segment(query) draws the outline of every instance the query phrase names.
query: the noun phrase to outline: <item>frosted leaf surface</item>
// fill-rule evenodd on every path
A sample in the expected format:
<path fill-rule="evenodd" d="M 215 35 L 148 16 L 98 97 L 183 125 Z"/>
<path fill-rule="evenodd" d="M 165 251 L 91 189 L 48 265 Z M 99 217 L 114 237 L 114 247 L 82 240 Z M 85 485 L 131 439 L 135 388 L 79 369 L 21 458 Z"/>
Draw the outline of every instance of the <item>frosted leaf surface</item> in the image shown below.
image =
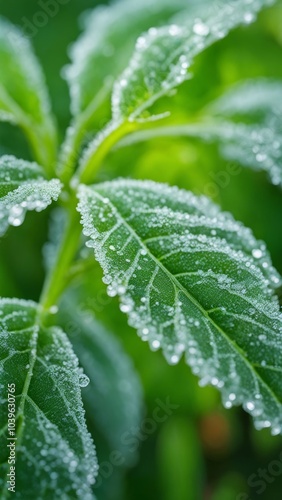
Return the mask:
<path fill-rule="evenodd" d="M 282 334 L 282 319 L 274 289 L 281 285 L 281 279 L 273 268 L 264 243 L 256 240 L 250 231 L 204 197 L 196 197 L 191 193 L 157 183 L 121 180 L 90 187 L 81 186 L 79 207 L 85 234 L 89 239 L 87 245 L 92 248 L 104 271 L 104 280 L 112 297 L 115 293 L 121 297 L 121 310 L 128 314 L 130 325 L 135 327 L 143 340 L 147 340 L 154 351 L 161 347 L 169 363 L 176 364 L 183 354 L 194 373 L 200 377 L 201 384 L 212 384 L 218 387 L 222 393 L 223 402 L 226 407 L 240 404 L 253 416 L 257 429 L 271 425 L 273 434 L 281 432 L 282 420 L 281 364 Z"/>
<path fill-rule="evenodd" d="M 30 498 L 43 498 L 72 498 L 93 500 L 92 486 L 97 472 L 97 464 L 94 445 L 86 427 L 79 383 L 80 372 L 78 361 L 66 336 L 58 327 L 44 328 L 38 323 L 36 305 L 32 302 L 22 301 L 15 299 L 1 299 L 0 304 L 1 311 L 0 320 L 0 367 L 1 371 L 0 448 L 0 491 L 6 494 L 7 453 L 7 384 L 15 384 L 17 420 L 17 457 L 16 461 L 17 479 L 16 493 L 12 493 L 15 499 Z"/>
<path fill-rule="evenodd" d="M 221 151 L 224 157 L 255 169 L 267 171 L 273 184 L 282 186 L 282 90 L 282 81 L 268 79 L 257 79 L 238 84 L 229 90 L 209 107 L 210 112 L 229 118 L 239 116 L 243 119 L 260 121 L 259 125 L 246 125 L 238 123 L 222 123 L 211 127 L 210 134 L 222 142 Z"/>
<path fill-rule="evenodd" d="M 282 143 L 281 136 L 282 130 L 281 119 L 275 116 L 270 117 L 270 116 L 260 125 L 253 125 L 222 120 L 211 120 L 193 125 L 180 125 L 164 127 L 158 127 L 151 129 L 134 133 L 130 135 L 120 142 L 119 147 L 130 145 L 136 143 L 150 140 L 160 137 L 166 137 L 183 136 L 200 139 L 207 143 L 211 143 L 215 142 L 219 144 L 220 153 L 225 160 L 233 161 L 257 171 L 266 171 L 274 185 L 282 185 Z"/>
<path fill-rule="evenodd" d="M 157 0 L 153 2 L 149 0 L 137 1 L 125 0 L 111 2 L 109 6 L 100 6 L 91 11 L 87 11 L 84 16 L 84 31 L 77 41 L 72 45 L 70 50 L 71 64 L 65 68 L 64 74 L 70 88 L 71 93 L 73 114 L 77 114 L 87 108 L 104 85 L 111 87 L 113 81 L 125 68 L 132 53 L 137 38 L 140 32 L 148 29 L 154 24 L 159 25 L 166 22 L 174 14 L 184 8 L 188 9 L 196 2 L 184 0 Z"/>
<path fill-rule="evenodd" d="M 48 181 L 44 179 L 44 172 L 37 164 L 17 159 L 12 156 L 4 156 L 0 158 L 0 235 L 3 235 L 9 225 L 17 226 L 21 225 L 24 220 L 26 212 L 32 210 L 39 211 L 43 210 L 54 201 L 58 199 L 61 189 L 61 184 L 59 180 L 55 179 Z"/>
<path fill-rule="evenodd" d="M 33 146 L 36 142 L 36 150 L 40 156 L 39 160 L 42 162 L 48 160 L 50 152 L 52 155 L 56 145 L 56 130 L 52 116 L 50 102 L 42 70 L 35 56 L 29 40 L 23 36 L 20 30 L 4 19 L 0 16 L 0 58 L 1 62 L 0 83 L 0 120 L 8 121 L 12 123 L 17 124 L 23 128 L 29 139 L 32 135 Z M 50 162 L 54 158 L 50 154 Z"/>
<path fill-rule="evenodd" d="M 189 78 L 189 69 L 197 55 L 214 42 L 226 36 L 230 30 L 241 24 L 247 24 L 253 21 L 260 10 L 264 7 L 273 4 L 274 0 L 233 0 L 228 2 L 222 1 L 215 1 L 203 7 L 201 17 L 187 16 L 183 15 L 179 16 L 178 23 L 160 28 L 152 28 L 138 39 L 134 53 L 129 65 L 115 85 L 112 102 L 114 119 L 128 118 L 132 120 L 146 116 L 142 114 L 159 98 L 168 93 Z"/>
<path fill-rule="evenodd" d="M 124 433 L 132 431 L 140 426 L 142 414 L 142 391 L 140 382 L 131 360 L 124 351 L 119 341 L 103 327 L 103 325 L 94 318 L 90 311 L 81 310 L 77 305 L 77 295 L 74 299 L 70 298 L 63 303 L 62 324 L 74 347 L 75 351 L 79 358 L 81 365 L 90 379 L 90 384 L 83 392 L 83 399 L 88 418 L 93 419 L 94 424 L 98 427 L 106 440 L 111 450 L 119 450 L 128 466 L 136 457 L 136 450 L 132 451 L 128 444 L 123 441 L 122 437 Z"/>
<path fill-rule="evenodd" d="M 226 92 L 221 97 L 211 104 L 208 108 L 213 114 L 216 113 L 226 117 L 237 115 L 245 116 L 264 117 L 270 115 L 276 115 L 281 117 L 282 113 L 282 81 L 265 78 L 260 79 L 254 79 L 241 82 L 234 86 Z"/>
<path fill-rule="evenodd" d="M 228 160 L 235 161 L 244 166 L 248 166 L 255 170 L 263 170 L 267 172 L 273 184 L 282 186 L 282 144 L 281 135 L 282 129 L 281 124 L 275 120 L 271 120 L 263 126 L 250 126 L 242 124 L 224 123 L 214 130 L 220 143 L 220 149 L 222 156 Z"/>
<path fill-rule="evenodd" d="M 119 147 L 159 137 L 172 136 L 183 136 L 199 138 L 206 142 L 218 142 L 222 156 L 228 160 L 234 161 L 258 171 L 262 170 L 267 172 L 273 184 L 282 186 L 282 142 L 281 138 L 282 132 L 282 82 L 266 79 L 250 80 L 236 85 L 229 90 L 221 97 L 206 108 L 205 111 L 214 115 L 213 119 L 209 118 L 202 122 L 194 125 L 180 125 L 164 127 L 158 127 L 133 133 L 120 142 Z M 236 121 L 230 121 L 236 117 Z"/>

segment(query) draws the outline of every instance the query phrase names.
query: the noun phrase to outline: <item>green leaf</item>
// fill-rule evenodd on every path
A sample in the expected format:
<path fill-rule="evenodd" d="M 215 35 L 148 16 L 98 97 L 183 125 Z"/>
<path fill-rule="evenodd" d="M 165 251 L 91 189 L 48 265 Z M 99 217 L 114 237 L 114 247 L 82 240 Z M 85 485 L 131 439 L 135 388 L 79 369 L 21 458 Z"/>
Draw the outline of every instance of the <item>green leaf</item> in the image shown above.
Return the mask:
<path fill-rule="evenodd" d="M 206 131 L 206 139 L 210 133 L 210 138 L 214 137 L 214 139 L 219 141 L 220 145 L 220 152 L 225 159 L 239 163 L 244 166 L 247 166 L 255 170 L 262 170 L 267 172 L 273 184 L 282 186 L 282 160 L 281 123 L 275 119 L 265 123 L 265 126 L 250 126 L 242 124 L 236 124 L 229 122 L 217 124 L 210 124 L 210 129 Z"/>
<path fill-rule="evenodd" d="M 210 131 L 206 128 L 207 136 L 213 137 L 221 142 L 221 153 L 226 159 L 239 162 L 256 170 L 266 170 L 273 184 L 282 186 L 282 143 L 281 138 L 282 128 L 281 124 L 282 114 L 282 81 L 266 79 L 250 80 L 236 85 L 208 107 L 208 110 L 214 114 L 230 118 L 239 117 L 248 121 L 256 121 L 261 123 L 250 126 L 240 123 L 217 123 L 209 125 Z"/>
<path fill-rule="evenodd" d="M 254 20 L 257 13 L 264 7 L 272 4 L 276 0 L 233 0 L 226 2 L 215 0 L 210 4 L 203 3 L 195 12 L 182 12 L 173 19 L 178 23 L 159 28 L 152 28 L 146 33 L 140 36 L 137 41 L 135 51 L 128 66 L 119 79 L 115 83 L 112 96 L 112 121 L 99 133 L 86 149 L 80 161 L 79 172 L 80 182 L 88 184 L 95 179 L 95 175 L 97 171 L 97 158 L 103 157 L 105 149 L 110 148 L 129 133 L 140 127 L 140 123 L 155 121 L 168 116 L 166 112 L 155 115 L 150 113 L 150 109 L 157 100 L 166 95 L 170 95 L 181 84 L 191 77 L 189 71 L 196 56 L 202 52 L 210 45 L 226 36 L 230 30 L 243 23 L 248 24 Z"/>
<path fill-rule="evenodd" d="M 269 116 L 274 116 L 276 115 L 281 117 L 282 113 L 282 81 L 266 78 L 252 79 L 240 82 L 229 89 L 220 97 L 206 108 L 211 114 L 215 114 L 226 117 L 233 117 L 237 115 L 241 116 L 254 118 L 258 120 L 264 119 Z"/>
<path fill-rule="evenodd" d="M 49 181 L 44 179 L 44 170 L 36 164 L 17 159 L 12 156 L 4 156 L 0 158 L 0 235 L 4 234 L 9 225 L 18 226 L 23 222 L 27 211 L 34 210 L 39 212 L 43 210 L 54 201 L 58 199 L 61 189 L 61 182 L 57 179 L 53 179 Z"/>
<path fill-rule="evenodd" d="M 85 234 L 89 239 L 88 246 L 94 248 L 95 255 L 103 269 L 110 296 L 117 294 L 121 297 L 121 311 L 128 313 L 130 326 L 135 327 L 143 340 L 148 340 L 152 349 L 162 348 L 167 360 L 174 365 L 184 353 L 193 372 L 199 376 L 202 384 L 210 383 L 221 390 L 224 406 L 229 407 L 240 404 L 253 416 L 257 428 L 271 426 L 273 434 L 281 433 L 282 422 L 281 362 L 282 336 L 282 319 L 277 298 L 272 290 L 281 285 L 281 279 L 272 266 L 264 243 L 256 240 L 250 231 L 204 197 L 196 197 L 191 193 L 151 182 L 120 180 L 91 187 L 81 186 L 79 207 Z"/>
<path fill-rule="evenodd" d="M 78 368 L 78 361 L 65 334 L 58 327 L 46 328 L 39 324 L 36 303 L 12 299 L 1 299 L 0 304 L 1 311 L 0 322 L 0 333 L 1 402 L 0 419 L 1 430 L 0 439 L 1 443 L 0 462 L 1 477 L 0 482 L 1 498 L 7 498 L 8 449 L 7 444 L 13 441 L 14 436 L 9 434 L 8 423 L 8 384 L 14 384 L 15 390 L 15 409 L 17 417 L 16 434 L 16 492 L 12 496 L 17 499 L 58 498 L 94 499 L 91 488 L 97 473 L 97 464 L 94 445 L 86 427 L 81 399 L 80 386 L 84 385 L 85 377 Z"/>
<path fill-rule="evenodd" d="M 133 433 L 135 428 L 139 426 L 142 413 L 142 392 L 140 382 L 130 359 L 124 351 L 119 341 L 102 326 L 93 316 L 91 311 L 77 306 L 77 300 L 70 299 L 63 302 L 63 326 L 74 347 L 76 353 L 85 372 L 90 377 L 90 384 L 83 393 L 83 399 L 88 417 L 99 429 L 109 444 L 110 450 L 118 450 L 122 456 L 123 466 L 130 465 L 136 458 L 136 450 L 132 451 L 125 439 L 129 432 Z"/>
<path fill-rule="evenodd" d="M 275 116 L 270 117 L 261 125 L 251 125 L 243 123 L 235 123 L 231 121 L 223 121 L 218 119 L 208 120 L 194 125 L 188 124 L 157 127 L 130 134 L 118 144 L 118 147 L 122 147 L 162 137 L 184 137 L 200 139 L 207 143 L 211 143 L 215 142 L 219 143 L 221 156 L 229 161 L 234 161 L 246 167 L 249 167 L 257 171 L 263 171 L 267 172 L 271 181 L 275 185 L 282 185 L 282 166 L 281 117 Z"/>
<path fill-rule="evenodd" d="M 69 177 L 74 169 L 77 158 L 77 154 L 81 150 L 83 141 L 88 142 L 93 136 L 93 131 L 111 114 L 110 105 L 110 96 L 114 81 L 125 68 L 132 53 L 136 40 L 141 32 L 153 25 L 162 25 L 174 14 L 185 8 L 190 11 L 195 8 L 194 0 L 176 0 L 172 2 L 168 0 L 148 0 L 140 1 L 122 0 L 113 2 L 108 6 L 100 6 L 92 11 L 86 12 L 84 16 L 84 31 L 77 41 L 72 45 L 70 53 L 71 64 L 65 68 L 64 74 L 70 88 L 72 113 L 75 117 L 67 132 L 64 144 L 61 149 L 59 161 L 59 169 L 63 178 Z M 106 109 L 102 110 L 103 115 L 97 113 L 98 108 L 107 101 Z"/>
<path fill-rule="evenodd" d="M 251 80 L 238 84 L 206 108 L 205 111 L 216 116 L 216 119 L 206 118 L 203 122 L 192 124 L 185 124 L 157 127 L 135 132 L 119 142 L 118 146 L 121 147 L 140 142 L 151 140 L 158 137 L 167 137 L 182 136 L 192 138 L 198 138 L 206 142 L 219 142 L 221 155 L 227 160 L 234 161 L 258 171 L 262 170 L 267 172 L 274 185 L 282 185 L 282 146 L 281 135 L 282 129 L 281 125 L 282 111 L 282 82 L 266 79 L 260 80 Z M 235 122 L 230 120 L 235 117 Z"/>
<path fill-rule="evenodd" d="M 158 0 L 154 2 L 147 0 L 133 2 L 129 0 L 114 1 L 108 6 L 100 6 L 92 11 L 84 14 L 84 32 L 72 46 L 70 51 L 71 63 L 65 70 L 65 76 L 70 88 L 72 101 L 72 110 L 74 115 L 81 113 L 92 104 L 95 108 L 99 101 L 99 94 L 102 99 L 101 89 L 105 87 L 109 91 L 115 78 L 123 71 L 132 53 L 137 38 L 140 33 L 155 24 L 161 24 L 178 11 L 188 6 L 185 0 L 177 0 L 173 2 L 169 0 Z M 194 4 L 190 0 L 188 4 Z M 123 36 L 126 31 L 126 37 Z"/>
<path fill-rule="evenodd" d="M 209 5 L 203 7 L 201 16 L 197 17 L 181 15 L 178 23 L 157 29 L 153 28 L 139 38 L 137 42 L 135 52 L 127 68 L 115 85 L 112 102 L 114 120 L 119 121 L 123 119 L 134 120 L 147 117 L 147 111 L 155 101 L 178 86 L 190 77 L 188 70 L 191 66 L 195 57 L 213 43 L 227 35 L 230 30 L 243 23 L 247 24 L 253 21 L 257 13 L 264 7 L 273 4 L 275 0 L 233 0 L 229 2 L 220 2 L 216 0 Z"/>
<path fill-rule="evenodd" d="M 50 111 L 50 102 L 41 68 L 33 52 L 30 42 L 22 35 L 21 31 L 4 19 L 0 17 L 0 58 L 1 62 L 0 85 L 0 120 L 9 121 L 22 127 L 30 141 L 36 155 L 36 159 L 51 171 L 50 163 L 54 163 L 56 151 L 56 132 L 54 123 Z"/>

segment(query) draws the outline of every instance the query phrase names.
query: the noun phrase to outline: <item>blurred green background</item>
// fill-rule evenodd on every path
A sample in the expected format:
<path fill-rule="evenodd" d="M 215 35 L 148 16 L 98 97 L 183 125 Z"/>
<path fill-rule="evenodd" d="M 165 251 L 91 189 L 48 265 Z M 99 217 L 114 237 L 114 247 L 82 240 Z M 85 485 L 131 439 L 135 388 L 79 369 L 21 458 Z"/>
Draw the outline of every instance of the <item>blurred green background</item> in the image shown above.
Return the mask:
<path fill-rule="evenodd" d="M 268 431 L 255 432 L 249 416 L 239 409 L 225 410 L 222 406 L 217 391 L 211 388 L 199 388 L 197 381 L 183 361 L 176 367 L 168 366 L 160 353 L 152 353 L 127 325 L 126 320 L 119 312 L 117 301 L 108 298 L 99 271 L 95 269 L 95 278 L 90 274 L 87 284 L 78 284 L 82 304 L 86 303 L 122 342 L 126 351 L 130 354 L 143 383 L 147 417 L 151 417 L 157 404 L 156 400 L 164 401 L 168 398 L 178 408 L 140 443 L 138 462 L 129 471 L 116 467 L 101 489 L 97 489 L 97 497 L 103 500 L 137 500 L 143 498 L 169 500 L 217 500 L 280 499 L 282 488 L 282 438 L 272 437 Z M 219 204 L 252 229 L 256 237 L 266 242 L 276 267 L 282 272 L 282 240 L 280 231 L 282 216 L 282 197 L 279 189 L 270 185 L 265 174 L 242 169 L 238 175 L 231 176 L 227 186 L 221 184 L 221 172 L 226 172 L 226 164 L 220 157 L 216 147 L 181 138 L 172 140 L 156 140 L 147 145 L 137 145 L 111 153 L 101 173 L 101 179 L 107 179 L 117 175 L 153 179 L 211 195 Z M 181 109 L 191 119 L 208 102 L 219 95 L 234 82 L 247 78 L 265 76 L 282 79 L 282 8 L 281 3 L 262 14 L 254 25 L 235 30 L 224 40 L 208 49 L 196 61 L 194 68 L 195 78 L 182 86 L 174 100 L 175 114 Z M 47 237 L 50 210 L 41 214 L 28 214 L 24 226 L 11 229 L 0 242 L 0 295 L 38 299 L 44 278 L 42 249 Z M 70 0 L 60 7 L 59 12 L 34 34 L 32 42 L 44 69 L 60 131 L 61 139 L 70 120 L 68 87 L 61 77 L 61 68 L 68 62 L 67 47 L 79 34 L 79 16 L 84 10 L 95 6 L 97 2 L 90 0 Z M 40 2 L 28 0 L 0 1 L 0 14 L 21 26 L 41 11 Z M 10 125 L 0 124 L 0 153 L 11 153 L 29 160 L 30 154 L 22 133 Z M 107 451 L 97 440 L 98 456 L 107 461 Z M 89 423 L 95 439 L 95 425 L 90 418 Z M 108 110 L 100 120 L 106 120 Z M 89 292 L 95 299 L 89 300 Z"/>

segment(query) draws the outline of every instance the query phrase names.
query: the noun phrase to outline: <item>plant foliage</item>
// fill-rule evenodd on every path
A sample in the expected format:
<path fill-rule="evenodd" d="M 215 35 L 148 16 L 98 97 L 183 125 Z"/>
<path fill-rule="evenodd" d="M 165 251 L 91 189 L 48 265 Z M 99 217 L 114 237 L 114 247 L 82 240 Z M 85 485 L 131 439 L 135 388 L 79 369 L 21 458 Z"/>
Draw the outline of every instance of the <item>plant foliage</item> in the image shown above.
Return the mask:
<path fill-rule="evenodd" d="M 85 500 L 94 498 L 93 488 L 98 469 L 94 445 L 86 426 L 81 391 L 91 380 L 90 391 L 83 397 L 86 407 L 110 446 L 115 446 L 128 464 L 134 459 L 122 445 L 120 437 L 127 427 L 138 425 L 142 412 L 142 394 L 137 376 L 121 346 L 96 319 L 87 320 L 79 310 L 77 294 L 67 294 L 61 304 L 61 295 L 72 281 L 94 265 L 93 251 L 103 270 L 109 297 L 119 296 L 121 311 L 127 314 L 129 323 L 154 351 L 161 348 L 169 364 L 176 364 L 183 355 L 202 385 L 211 384 L 220 390 L 224 406 L 241 405 L 253 417 L 256 428 L 270 427 L 273 435 L 282 433 L 282 394 L 281 390 L 282 320 L 277 292 L 281 279 L 263 242 L 256 239 L 252 232 L 205 197 L 159 183 L 122 179 L 99 183 L 98 177 L 106 157 L 112 149 L 165 136 L 184 136 L 206 142 L 217 143 L 222 156 L 252 169 L 266 171 L 274 185 L 282 184 L 281 107 L 282 85 L 280 81 L 256 79 L 243 82 L 206 106 L 195 121 L 170 123 L 169 108 L 178 87 L 193 78 L 193 67 L 196 57 L 235 28 L 252 23 L 261 9 L 273 4 L 272 0 L 188 1 L 119 1 L 88 14 L 84 32 L 71 48 L 71 63 L 64 71 L 70 90 L 73 119 L 61 148 L 57 153 L 57 132 L 42 71 L 29 43 L 19 29 L 0 19 L 0 119 L 22 127 L 36 163 L 7 156 L 0 157 L 0 235 L 4 234 L 10 225 L 19 227 L 28 211 L 42 211 L 57 199 L 62 207 L 63 217 L 47 250 L 48 264 L 47 277 L 38 303 L 14 299 L 0 299 L 1 435 L 1 499 L 13 495 L 7 490 L 6 475 L 9 468 L 7 438 L 16 439 L 17 488 L 14 498 L 76 498 Z M 14 436 L 7 424 L 8 384 L 15 384 L 16 430 Z M 104 106 L 108 124 L 97 133 L 98 116 Z M 70 335 L 72 346 L 63 329 Z"/>

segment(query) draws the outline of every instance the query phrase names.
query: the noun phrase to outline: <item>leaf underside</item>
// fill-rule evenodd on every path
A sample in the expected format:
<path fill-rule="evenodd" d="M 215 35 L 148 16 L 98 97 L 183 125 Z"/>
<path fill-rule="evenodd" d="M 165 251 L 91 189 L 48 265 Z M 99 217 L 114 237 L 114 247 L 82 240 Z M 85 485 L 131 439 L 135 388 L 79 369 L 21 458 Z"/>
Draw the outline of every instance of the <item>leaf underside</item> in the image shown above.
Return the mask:
<path fill-rule="evenodd" d="M 253 417 L 257 428 L 272 427 L 273 434 L 281 433 L 282 422 L 281 361 L 282 335 L 282 319 L 277 298 L 273 290 L 281 284 L 280 277 L 272 266 L 264 244 L 256 240 L 250 231 L 233 219 L 231 215 L 222 212 L 205 197 L 195 197 L 191 193 L 151 182 L 144 182 L 120 180 L 91 187 L 80 186 L 79 207 L 85 234 L 89 239 L 87 245 L 94 248 L 95 255 L 104 270 L 105 278 L 110 296 L 118 294 L 121 298 L 121 310 L 128 314 L 130 326 L 135 327 L 143 340 L 148 340 L 152 350 L 162 348 L 168 361 L 173 364 L 178 362 L 183 353 L 193 372 L 199 376 L 202 384 L 210 383 L 220 388 L 225 407 L 241 404 Z"/>
<path fill-rule="evenodd" d="M 0 439 L 0 488 L 3 498 L 7 498 L 7 439 L 8 435 L 7 424 L 8 407 L 7 398 L 8 384 L 16 384 L 15 401 L 17 414 L 16 449 L 17 453 L 16 470 L 16 493 L 11 493 L 15 499 L 28 498 L 32 499 L 43 498 L 85 498 L 89 500 L 94 498 L 91 487 L 97 473 L 97 464 L 94 445 L 86 427 L 80 393 L 78 361 L 65 334 L 58 328 L 44 328 L 38 324 L 36 303 L 14 299 L 1 299 L 0 304 L 1 311 L 0 322 L 0 347 L 1 357 L 0 362 L 1 380 Z"/>

